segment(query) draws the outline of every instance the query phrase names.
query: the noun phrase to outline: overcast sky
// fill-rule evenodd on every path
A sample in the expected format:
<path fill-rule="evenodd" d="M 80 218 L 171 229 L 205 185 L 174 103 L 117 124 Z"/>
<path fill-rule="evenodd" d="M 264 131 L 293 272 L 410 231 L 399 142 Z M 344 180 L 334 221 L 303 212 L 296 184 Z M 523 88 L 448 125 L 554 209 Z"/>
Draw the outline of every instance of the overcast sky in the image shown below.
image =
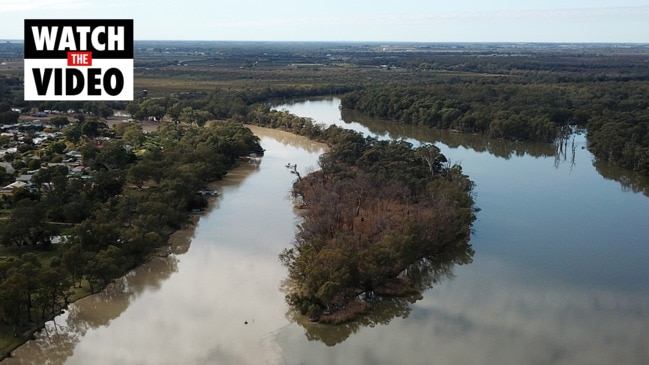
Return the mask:
<path fill-rule="evenodd" d="M 118 18 L 135 19 L 135 40 L 250 40 L 273 41 L 406 41 L 429 42 L 624 42 L 649 43 L 649 0 L 438 0 L 327 0 L 321 1 L 299 0 L 102 0 L 0 0 L 0 39 L 23 39 L 23 19 L 76 18 Z"/>

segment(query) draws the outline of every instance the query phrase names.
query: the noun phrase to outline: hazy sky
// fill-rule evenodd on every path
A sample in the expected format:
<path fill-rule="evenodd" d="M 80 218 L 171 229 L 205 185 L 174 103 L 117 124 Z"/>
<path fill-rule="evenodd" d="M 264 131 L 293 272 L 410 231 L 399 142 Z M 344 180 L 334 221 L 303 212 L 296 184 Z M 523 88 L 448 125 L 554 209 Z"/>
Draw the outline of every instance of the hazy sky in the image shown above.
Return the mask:
<path fill-rule="evenodd" d="M 649 0 L 412 0 L 387 1 L 383 0 L 328 0 L 320 1 L 296 0 L 111 0 L 0 0 L 0 39 L 23 39 L 23 19 L 68 18 L 120 18 L 135 19 L 135 40 L 259 40 L 282 41 L 361 41 L 484 42 L 495 41 L 536 42 L 630 42 L 649 43 Z"/>

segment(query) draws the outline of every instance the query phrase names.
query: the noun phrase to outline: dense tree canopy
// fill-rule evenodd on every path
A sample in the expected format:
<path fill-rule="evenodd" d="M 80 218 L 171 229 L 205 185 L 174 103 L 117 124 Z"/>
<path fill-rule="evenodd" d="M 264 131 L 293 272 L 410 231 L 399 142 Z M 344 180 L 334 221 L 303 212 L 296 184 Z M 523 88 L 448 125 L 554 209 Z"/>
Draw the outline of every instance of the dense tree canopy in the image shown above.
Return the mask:
<path fill-rule="evenodd" d="M 342 100 L 343 107 L 397 122 L 472 133 L 483 133 L 495 138 L 551 142 L 568 131 L 570 125 L 588 126 L 591 151 L 599 158 L 647 174 L 649 170 L 649 102 L 644 96 L 649 93 L 649 83 L 643 80 L 566 83 L 556 83 L 541 79 L 523 82 L 509 77 L 501 77 L 490 80 L 466 80 L 460 83 L 432 83 L 425 86 L 408 86 L 394 85 L 382 87 L 368 87 L 346 94 Z"/>
<path fill-rule="evenodd" d="M 281 254 L 280 258 L 288 269 L 291 289 L 287 297 L 291 304 L 313 317 L 318 317 L 323 309 L 334 312 L 339 311 L 362 292 L 374 293 L 400 279 L 404 290 L 411 290 L 404 275 L 407 269 L 421 260 L 432 257 L 441 252 L 446 245 L 466 244 L 469 238 L 471 224 L 474 218 L 472 192 L 473 184 L 457 165 L 451 166 L 435 146 L 427 145 L 417 148 L 404 141 L 387 142 L 363 137 L 355 132 L 336 130 L 334 147 L 320 159 L 321 170 L 299 180 L 295 187 L 295 193 L 301 198 L 306 209 L 294 246 Z"/>

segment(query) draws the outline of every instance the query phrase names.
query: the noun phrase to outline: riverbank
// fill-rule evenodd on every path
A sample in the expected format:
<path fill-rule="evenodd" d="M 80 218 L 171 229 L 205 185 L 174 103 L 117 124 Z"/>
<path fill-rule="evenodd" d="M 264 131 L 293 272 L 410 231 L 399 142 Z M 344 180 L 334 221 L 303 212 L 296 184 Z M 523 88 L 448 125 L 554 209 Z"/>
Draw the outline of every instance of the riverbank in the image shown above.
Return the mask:
<path fill-rule="evenodd" d="M 165 257 L 154 257 L 146 264 L 120 280 L 105 294 L 91 296 L 76 303 L 32 341 L 15 351 L 15 358 L 6 360 L 2 365 L 39 363 L 64 364 L 110 364 L 123 362 L 148 364 L 173 363 L 202 363 L 196 360 L 215 347 L 234 354 L 233 359 L 256 358 L 251 361 L 225 361 L 236 362 L 262 363 L 274 355 L 268 334 L 286 326 L 286 303 L 277 286 L 285 277 L 285 271 L 277 261 L 277 254 L 293 240 L 296 219 L 289 191 L 295 177 L 285 166 L 288 161 L 298 165 L 301 174 L 317 166 L 317 158 L 325 146 L 292 134 L 261 128 L 255 130 L 267 152 L 263 158 L 252 158 L 231 171 L 222 179 L 208 187 L 220 193 L 201 215 L 193 216 L 199 221 L 183 238 L 179 231 L 174 237 L 179 243 L 164 251 Z M 257 354 L 249 354 L 249 348 L 258 348 Z M 163 336 L 150 335 L 156 333 L 170 334 Z M 215 359 L 206 363 L 221 362 Z M 184 346 L 177 346 L 180 339 Z"/>
<path fill-rule="evenodd" d="M 108 296 L 112 296 L 116 292 L 123 290 L 123 288 L 118 288 L 123 278 L 151 263 L 154 260 L 168 259 L 169 255 L 182 255 L 188 251 L 195 233 L 197 223 L 203 215 L 212 210 L 216 202 L 217 197 L 210 197 L 208 200 L 208 205 L 201 215 L 191 214 L 187 223 L 181 228 L 173 232 L 169 237 L 167 244 L 152 252 L 144 263 L 131 270 L 123 276 L 114 280 L 99 292 L 92 293 L 87 289 L 84 295 L 75 296 L 73 300 L 58 313 L 53 314 L 49 316 L 39 324 L 22 332 L 20 336 L 14 341 L 4 341 L 9 345 L 5 348 L 0 349 L 0 361 L 11 358 L 14 351 L 28 342 L 35 339 L 40 331 L 44 329 L 46 325 L 60 315 L 67 311 L 70 305 L 76 305 L 85 300 L 92 301 L 93 297 Z M 210 189 L 218 189 L 218 182 L 214 182 L 209 184 Z"/>
<path fill-rule="evenodd" d="M 213 209 L 217 196 L 207 196 L 207 206 L 199 212 L 194 212 L 188 213 L 187 221 L 178 229 L 173 232 L 168 238 L 166 243 L 159 247 L 154 249 L 142 263 L 131 269 L 122 276 L 111 281 L 104 288 L 94 295 L 99 294 L 105 295 L 114 291 L 115 283 L 123 281 L 124 277 L 143 266 L 148 264 L 153 260 L 186 253 L 188 249 L 195 232 L 196 225 L 200 217 Z M 79 300 L 94 296 L 87 288 L 88 284 L 84 283 L 85 290 L 79 291 L 78 288 L 74 288 L 74 293 L 69 296 L 65 306 L 60 310 L 56 307 L 53 314 L 40 319 L 40 313 L 38 314 L 39 322 L 32 322 L 28 323 L 18 331 L 19 336 L 14 336 L 14 330 L 10 327 L 6 327 L 5 336 L 6 340 L 0 340 L 0 361 L 19 347 L 35 337 L 35 334 L 43 329 L 46 323 L 50 322 L 60 314 L 68 309 L 68 304 L 77 303 Z M 248 159 L 244 158 L 226 173 L 231 175 L 237 168 L 240 164 L 245 164 Z M 219 182 L 218 181 L 207 184 L 208 187 L 214 191 Z M 147 131 L 155 130 L 156 125 L 149 123 L 146 126 Z M 49 259 L 44 264 L 49 264 Z M 35 312 L 32 318 L 36 318 Z"/>

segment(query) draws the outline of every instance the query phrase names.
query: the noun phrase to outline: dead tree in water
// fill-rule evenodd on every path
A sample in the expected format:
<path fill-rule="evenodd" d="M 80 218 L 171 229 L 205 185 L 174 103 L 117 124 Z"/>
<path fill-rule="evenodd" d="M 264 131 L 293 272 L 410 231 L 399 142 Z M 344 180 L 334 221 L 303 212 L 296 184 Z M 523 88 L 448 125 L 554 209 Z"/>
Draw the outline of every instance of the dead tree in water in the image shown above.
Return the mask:
<path fill-rule="evenodd" d="M 297 170 L 297 164 L 293 164 L 289 163 L 285 166 L 288 168 L 289 168 L 291 173 L 296 175 L 298 177 L 298 181 L 302 181 L 300 173 Z"/>

